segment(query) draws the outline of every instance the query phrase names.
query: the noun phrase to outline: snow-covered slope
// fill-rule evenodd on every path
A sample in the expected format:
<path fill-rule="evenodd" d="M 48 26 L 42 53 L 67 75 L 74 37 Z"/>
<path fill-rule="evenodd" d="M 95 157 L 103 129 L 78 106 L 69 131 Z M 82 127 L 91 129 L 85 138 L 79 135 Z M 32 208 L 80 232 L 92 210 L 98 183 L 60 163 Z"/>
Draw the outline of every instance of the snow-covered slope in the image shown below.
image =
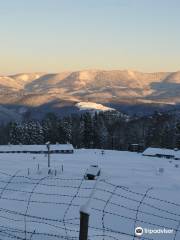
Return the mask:
<path fill-rule="evenodd" d="M 12 104 L 20 106 L 21 105 L 31 107 L 39 107 L 54 101 L 64 101 L 68 102 L 68 107 L 72 103 L 72 108 L 76 102 L 82 102 L 105 103 L 109 105 L 114 104 L 147 104 L 160 104 L 164 105 L 173 103 L 176 104 L 180 103 L 180 72 L 168 72 L 144 73 L 136 71 L 124 70 L 114 70 L 110 71 L 100 70 L 86 70 L 82 71 L 74 71 L 46 74 L 48 73 L 25 73 L 8 76 L 0 76 L 0 104 Z"/>
<path fill-rule="evenodd" d="M 22 73 L 18 74 L 9 76 L 11 78 L 16 80 L 17 81 L 21 82 L 21 84 L 28 84 L 26 83 L 31 82 L 43 76 L 43 75 L 47 75 L 44 73 Z"/>
<path fill-rule="evenodd" d="M 7 89 L 16 91 L 21 90 L 23 90 L 25 85 L 29 82 L 31 82 L 39 78 L 44 74 L 42 73 L 21 73 L 23 74 L 19 74 L 7 76 L 0 76 L 0 83 L 1 87 L 3 87 Z"/>
<path fill-rule="evenodd" d="M 80 102 L 75 105 L 75 106 L 79 108 L 81 110 L 95 111 L 99 112 L 97 111 L 104 111 L 102 112 L 107 111 L 115 111 L 115 109 L 104 106 L 101 104 L 99 104 L 91 102 Z"/>

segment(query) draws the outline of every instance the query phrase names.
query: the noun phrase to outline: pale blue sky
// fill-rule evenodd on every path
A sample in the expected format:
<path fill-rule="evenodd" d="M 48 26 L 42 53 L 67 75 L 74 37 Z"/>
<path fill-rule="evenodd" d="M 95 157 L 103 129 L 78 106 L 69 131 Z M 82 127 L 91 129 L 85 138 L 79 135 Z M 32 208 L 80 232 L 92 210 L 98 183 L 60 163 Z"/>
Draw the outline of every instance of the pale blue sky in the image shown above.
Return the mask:
<path fill-rule="evenodd" d="M 95 69 L 134 69 L 145 72 L 158 71 L 171 71 L 180 70 L 180 0 L 0 0 L 0 74 L 8 73 L 41 71 L 50 72 L 58 72 L 66 70 Z"/>

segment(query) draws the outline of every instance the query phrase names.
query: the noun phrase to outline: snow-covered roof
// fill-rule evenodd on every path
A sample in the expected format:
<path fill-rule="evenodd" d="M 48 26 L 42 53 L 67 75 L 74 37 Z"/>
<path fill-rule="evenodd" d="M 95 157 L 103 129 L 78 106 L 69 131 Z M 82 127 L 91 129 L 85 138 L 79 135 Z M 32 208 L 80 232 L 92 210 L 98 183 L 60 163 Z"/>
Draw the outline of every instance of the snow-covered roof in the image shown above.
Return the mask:
<path fill-rule="evenodd" d="M 173 155 L 173 156 L 175 155 L 175 151 L 171 149 L 156 148 L 152 148 L 150 147 L 146 149 L 143 153 L 143 155 L 150 155 L 155 156 L 156 154 L 169 155 Z"/>
<path fill-rule="evenodd" d="M 87 171 L 86 174 L 88 174 L 96 176 L 100 170 L 101 169 L 97 166 L 90 166 Z"/>
<path fill-rule="evenodd" d="M 180 159 L 180 150 L 167 149 L 163 148 L 152 148 L 150 147 L 146 149 L 143 153 L 143 155 L 156 156 L 158 154 L 163 155 L 174 156 L 174 158 L 176 158 Z"/>
<path fill-rule="evenodd" d="M 0 149 L 1 153 L 2 151 L 6 152 L 11 151 L 47 151 L 47 147 L 44 143 L 44 145 L 14 145 L 8 144 L 10 145 L 0 145 Z M 73 150 L 73 148 L 72 144 L 50 144 L 50 150 Z"/>
<path fill-rule="evenodd" d="M 69 144 L 56 144 L 50 145 L 50 149 L 53 150 L 73 150 L 74 149 L 72 144 L 67 143 Z"/>

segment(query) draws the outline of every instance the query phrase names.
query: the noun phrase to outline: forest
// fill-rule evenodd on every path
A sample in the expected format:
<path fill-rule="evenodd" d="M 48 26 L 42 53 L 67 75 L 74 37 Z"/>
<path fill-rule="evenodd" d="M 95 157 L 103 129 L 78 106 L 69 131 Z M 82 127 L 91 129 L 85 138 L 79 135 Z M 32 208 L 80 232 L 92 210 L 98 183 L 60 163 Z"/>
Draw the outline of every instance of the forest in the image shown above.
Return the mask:
<path fill-rule="evenodd" d="M 42 144 L 49 141 L 53 144 L 58 143 L 72 143 L 75 148 L 91 148 L 106 149 L 127 150 L 131 144 L 141 144 L 145 148 L 150 146 L 154 147 L 171 148 L 180 148 L 180 122 L 174 115 L 166 113 L 160 113 L 156 112 L 150 116 L 139 117 L 135 116 L 131 117 L 115 112 L 95 112 L 94 114 L 87 112 L 81 115 L 71 115 L 67 117 L 61 118 L 52 113 L 48 113 L 43 120 L 31 120 L 20 122 L 11 122 L 0 126 L 0 144 Z"/>

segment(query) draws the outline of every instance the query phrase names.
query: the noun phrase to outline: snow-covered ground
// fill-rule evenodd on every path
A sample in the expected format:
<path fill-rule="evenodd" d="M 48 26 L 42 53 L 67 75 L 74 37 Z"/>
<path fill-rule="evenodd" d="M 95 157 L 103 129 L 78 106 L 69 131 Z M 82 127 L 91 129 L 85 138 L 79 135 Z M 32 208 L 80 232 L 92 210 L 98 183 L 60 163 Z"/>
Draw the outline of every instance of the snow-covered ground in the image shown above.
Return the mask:
<path fill-rule="evenodd" d="M 147 229 L 166 230 L 174 230 L 167 234 L 143 234 L 141 239 L 170 240 L 180 238 L 180 162 L 175 160 L 171 160 L 146 157 L 136 153 L 113 151 L 104 151 L 104 155 L 100 150 L 83 150 L 75 150 L 75 154 L 51 154 L 51 173 L 48 175 L 47 162 L 47 156 L 40 154 L 0 154 L 0 239 L 26 239 L 30 240 L 63 239 L 79 239 L 79 210 L 89 199 L 94 187 L 96 187 L 89 206 L 88 212 L 90 213 L 89 230 L 89 239 L 94 240 L 125 240 L 140 239 L 134 236 L 134 231 L 135 227 L 140 226 Z M 101 175 L 97 182 L 85 180 L 84 175 L 88 167 L 93 164 L 98 165 L 101 169 Z"/>

